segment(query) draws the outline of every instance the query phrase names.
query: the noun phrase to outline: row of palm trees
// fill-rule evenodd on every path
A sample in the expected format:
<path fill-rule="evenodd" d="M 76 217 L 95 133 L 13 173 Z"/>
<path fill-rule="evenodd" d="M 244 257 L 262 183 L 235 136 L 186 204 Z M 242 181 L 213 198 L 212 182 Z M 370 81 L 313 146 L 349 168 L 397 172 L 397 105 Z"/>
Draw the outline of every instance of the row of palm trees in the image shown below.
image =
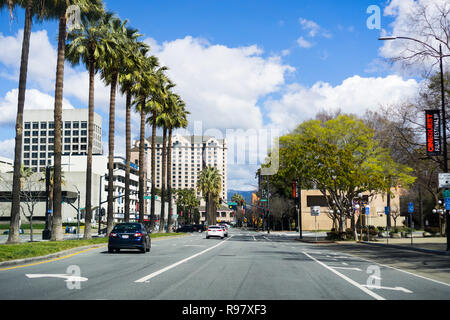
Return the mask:
<path fill-rule="evenodd" d="M 84 238 L 91 239 L 92 201 L 92 155 L 94 120 L 95 75 L 99 73 L 104 83 L 110 87 L 108 175 L 110 179 L 108 186 L 107 234 L 112 230 L 114 221 L 113 210 L 114 195 L 112 179 L 113 175 L 115 116 L 117 89 L 126 96 L 126 160 L 127 164 L 125 183 L 125 221 L 129 221 L 131 140 L 131 111 L 133 107 L 140 115 L 139 174 L 139 203 L 144 204 L 144 182 L 145 124 L 150 123 L 152 127 L 151 170 L 152 176 L 150 228 L 154 228 L 156 184 L 155 175 L 156 128 L 161 127 L 163 131 L 163 156 L 164 170 L 162 186 L 163 200 L 167 191 L 167 199 L 172 198 L 171 183 L 171 151 L 173 130 L 187 127 L 187 117 L 189 113 L 181 97 L 172 91 L 175 85 L 165 74 L 167 68 L 160 65 L 157 58 L 149 54 L 150 49 L 148 45 L 139 40 L 141 36 L 136 29 L 127 26 L 128 20 L 122 21 L 111 12 L 106 12 L 102 0 L 0 0 L 0 9 L 7 8 L 13 18 L 13 11 L 17 8 L 25 8 L 25 22 L 20 71 L 18 107 L 17 113 L 13 185 L 13 196 L 11 210 L 11 221 L 8 243 L 19 243 L 20 189 L 20 173 L 22 142 L 23 120 L 31 30 L 33 20 L 39 21 L 59 19 L 58 47 L 55 88 L 54 122 L 55 126 L 54 135 L 53 202 L 51 241 L 63 240 L 61 205 L 62 201 L 61 186 L 61 154 L 62 107 L 64 79 L 64 62 L 68 61 L 73 65 L 83 64 L 89 72 L 89 91 L 88 106 L 89 110 L 87 163 L 86 174 L 86 210 Z M 72 5 L 76 5 L 80 9 L 81 25 L 79 29 L 67 31 L 68 16 L 67 9 Z M 144 223 L 144 205 L 140 207 L 139 222 Z M 169 201 L 168 213 L 173 210 Z M 161 214 L 163 218 L 165 209 L 163 204 Z M 169 213 L 168 227 L 172 223 Z"/>

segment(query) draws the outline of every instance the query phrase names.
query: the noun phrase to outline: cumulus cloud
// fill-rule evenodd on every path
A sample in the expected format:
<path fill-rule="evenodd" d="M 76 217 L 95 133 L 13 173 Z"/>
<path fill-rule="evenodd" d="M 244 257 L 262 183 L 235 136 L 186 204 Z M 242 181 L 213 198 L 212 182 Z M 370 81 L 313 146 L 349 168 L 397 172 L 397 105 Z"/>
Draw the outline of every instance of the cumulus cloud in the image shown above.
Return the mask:
<path fill-rule="evenodd" d="M 2 115 L 0 118 L 0 124 L 5 125 L 14 125 L 16 120 L 18 99 L 18 89 L 14 89 L 9 91 L 4 98 L 0 98 L 0 114 Z M 26 91 L 24 111 L 28 110 L 39 109 L 54 109 L 54 97 L 47 94 L 43 93 L 36 89 L 29 89 Z M 73 105 L 66 99 L 63 99 L 63 109 L 74 109 Z"/>
<path fill-rule="evenodd" d="M 204 126 L 211 128 L 260 128 L 263 124 L 263 117 L 257 102 L 270 94 L 278 91 L 285 82 L 285 74 L 295 69 L 283 64 L 278 57 L 263 57 L 263 51 L 255 45 L 244 47 L 231 48 L 223 45 L 217 45 L 211 44 L 204 40 L 187 36 L 187 37 L 157 45 L 153 39 L 146 40 L 154 49 L 153 54 L 159 57 L 162 64 L 169 67 L 168 75 L 177 85 L 174 90 L 179 93 L 187 105 L 191 113 L 190 120 L 204 121 Z"/>
<path fill-rule="evenodd" d="M 318 82 L 309 88 L 298 84 L 294 84 L 288 87 L 286 91 L 280 99 L 270 99 L 265 102 L 266 109 L 269 110 L 269 117 L 272 123 L 269 125 L 285 131 L 292 129 L 301 122 L 314 117 L 318 111 L 325 110 L 335 110 L 340 109 L 346 113 L 362 114 L 367 110 L 375 110 L 384 105 L 400 103 L 408 101 L 416 96 L 420 84 L 414 80 L 403 80 L 400 76 L 392 75 L 384 78 L 363 78 L 359 76 L 354 76 L 343 81 L 340 85 L 334 86 L 324 82 Z"/>
<path fill-rule="evenodd" d="M 441 13 L 450 11 L 450 3 L 446 0 L 393 0 L 388 3 L 384 10 L 384 15 L 395 19 L 389 26 L 389 30 L 384 28 L 381 32 L 382 36 L 395 36 L 410 37 L 421 41 L 429 45 L 438 51 L 440 42 L 436 38 L 442 39 L 444 41 L 448 41 L 448 32 L 450 32 L 450 23 L 447 15 L 446 19 Z M 425 47 L 417 42 L 408 40 L 398 40 L 392 41 L 384 41 L 383 45 L 379 50 L 379 55 L 384 58 L 389 59 L 412 56 L 415 53 L 423 51 Z M 405 74 L 420 74 L 422 70 L 430 71 L 436 64 L 438 60 L 434 52 L 435 57 L 423 57 L 419 56 L 409 61 L 408 68 L 404 68 L 402 61 L 394 63 L 393 68 L 397 72 Z M 444 54 L 450 54 L 450 49 L 444 45 L 443 48 Z"/>
<path fill-rule="evenodd" d="M 15 139 L 8 139 L 6 140 L 0 141 L 0 156 L 13 160 L 14 159 L 14 155 Z"/>

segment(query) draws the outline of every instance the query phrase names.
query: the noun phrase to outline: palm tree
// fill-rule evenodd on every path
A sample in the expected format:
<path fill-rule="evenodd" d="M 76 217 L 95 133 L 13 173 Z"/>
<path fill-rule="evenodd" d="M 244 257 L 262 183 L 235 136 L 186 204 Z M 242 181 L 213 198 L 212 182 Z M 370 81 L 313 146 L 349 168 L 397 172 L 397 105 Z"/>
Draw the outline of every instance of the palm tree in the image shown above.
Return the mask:
<path fill-rule="evenodd" d="M 20 175 L 22 160 L 23 117 L 25 98 L 29 52 L 30 44 L 31 30 L 33 14 L 33 0 L 26 0 L 25 21 L 22 47 L 19 81 L 18 104 L 16 122 L 15 152 L 13 182 L 12 199 L 10 225 L 7 243 L 16 243 L 20 242 L 19 233 L 20 205 L 20 198 L 21 188 Z M 24 4 L 24 1 L 4 0 L 0 0 L 0 9 L 7 7 L 10 13 L 10 19 L 14 18 L 12 13 L 16 5 Z"/>
<path fill-rule="evenodd" d="M 107 235 L 112 231 L 114 220 L 114 179 L 113 175 L 114 165 L 114 144 L 115 122 L 115 106 L 116 102 L 117 86 L 120 74 L 125 65 L 128 65 L 130 59 L 127 55 L 126 46 L 126 40 L 130 34 L 136 34 L 136 29 L 126 28 L 127 20 L 123 22 L 119 19 L 114 17 L 109 20 L 110 29 L 104 56 L 101 65 L 101 72 L 102 78 L 110 88 L 110 100 L 109 123 L 109 145 L 108 168 L 108 196 L 107 219 Z"/>
<path fill-rule="evenodd" d="M 88 110 L 88 147 L 86 177 L 85 219 L 84 239 L 91 239 L 92 203 L 92 161 L 93 147 L 94 125 L 94 91 L 95 75 L 99 68 L 97 64 L 104 54 L 107 29 L 105 24 L 112 18 L 113 13 L 104 13 L 101 17 L 98 12 L 94 12 L 94 14 L 88 15 L 84 18 L 81 25 L 81 29 L 72 31 L 68 36 L 69 43 L 66 47 L 66 59 L 73 65 L 77 65 L 81 62 L 86 66 L 89 71 L 89 87 Z"/>
<path fill-rule="evenodd" d="M 185 110 L 185 104 L 183 100 L 176 94 L 171 94 L 170 98 L 172 106 L 171 111 L 169 114 L 167 127 L 168 131 L 167 163 L 167 174 L 168 210 L 168 214 L 167 231 L 170 232 L 171 221 L 172 215 L 172 138 L 173 130 L 179 128 L 186 128 L 188 124 L 187 117 L 189 112 Z"/>
<path fill-rule="evenodd" d="M 155 215 L 155 208 L 156 186 L 156 141 L 157 117 L 163 110 L 167 100 L 169 91 L 174 85 L 166 76 L 164 73 L 167 69 L 166 67 L 160 67 L 155 74 L 155 85 L 151 87 L 151 98 L 148 100 L 147 105 L 151 113 L 150 121 L 152 126 L 151 157 L 151 182 L 152 186 L 151 191 L 151 206 L 150 225 L 150 229 L 154 229 Z"/>
<path fill-rule="evenodd" d="M 145 129 L 146 117 L 149 111 L 147 107 L 147 100 L 151 93 L 151 89 L 154 85 L 155 79 L 155 74 L 154 72 L 155 68 L 159 66 L 158 60 L 155 56 L 146 57 L 147 49 L 142 49 L 142 58 L 140 66 L 142 69 L 133 88 L 133 91 L 136 98 L 133 103 L 136 109 L 140 114 L 140 131 L 139 154 L 139 222 L 144 224 L 145 206 L 145 200 L 144 198 L 146 182 L 144 178 L 146 169 L 145 158 L 145 153 L 146 149 L 145 142 Z"/>
<path fill-rule="evenodd" d="M 133 89 L 136 85 L 139 78 L 140 72 L 142 69 L 142 62 L 146 54 L 149 50 L 149 46 L 141 42 L 135 42 L 131 38 L 130 41 L 126 49 L 129 50 L 130 64 L 126 66 L 119 77 L 119 81 L 121 86 L 121 93 L 126 95 L 126 161 L 125 184 L 125 213 L 124 218 L 125 222 L 129 222 L 130 216 L 130 179 L 131 143 L 131 113 L 132 99 L 135 95 Z"/>
<path fill-rule="evenodd" d="M 219 196 L 221 192 L 222 178 L 219 170 L 215 167 L 208 166 L 201 171 L 198 178 L 197 188 L 202 194 L 206 203 L 206 211 L 207 221 L 208 225 L 216 224 L 216 217 L 217 205 L 219 201 Z"/>
<path fill-rule="evenodd" d="M 51 8 L 48 12 L 48 17 L 57 17 L 59 22 L 57 60 L 55 90 L 54 119 L 54 187 L 53 204 L 52 227 L 52 232 L 51 241 L 63 240 L 62 225 L 62 198 L 61 177 L 62 173 L 61 168 L 61 158 L 62 154 L 61 141 L 62 119 L 63 88 L 64 78 L 65 45 L 67 30 L 67 9 L 72 5 L 77 5 L 81 13 L 85 14 L 94 11 L 101 11 L 103 7 L 101 0 L 53 0 L 48 3 Z"/>

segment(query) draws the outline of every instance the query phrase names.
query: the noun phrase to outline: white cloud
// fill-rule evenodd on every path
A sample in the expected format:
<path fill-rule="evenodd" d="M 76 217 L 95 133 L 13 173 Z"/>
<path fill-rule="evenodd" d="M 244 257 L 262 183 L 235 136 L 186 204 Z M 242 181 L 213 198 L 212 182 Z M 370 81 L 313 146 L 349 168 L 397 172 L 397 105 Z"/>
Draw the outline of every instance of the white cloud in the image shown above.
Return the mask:
<path fill-rule="evenodd" d="M 18 99 L 18 89 L 14 89 L 9 91 L 4 98 L 0 98 L 0 114 L 2 115 L 0 118 L 0 124 L 5 125 L 14 125 L 16 120 Z M 34 89 L 29 89 L 26 91 L 24 111 L 28 110 L 37 109 L 54 109 L 54 97 L 47 94 L 43 93 L 38 90 Z M 70 102 L 66 99 L 63 99 L 63 109 L 72 109 L 74 108 Z"/>
<path fill-rule="evenodd" d="M 279 128 L 284 131 L 292 129 L 303 121 L 313 118 L 319 110 L 335 110 L 340 109 L 346 113 L 352 113 L 362 115 L 367 110 L 375 110 L 382 106 L 404 102 L 415 97 L 418 91 L 419 85 L 415 80 L 404 80 L 398 76 L 392 75 L 384 78 L 364 78 L 357 76 L 352 77 L 345 80 L 339 85 L 333 87 L 329 84 L 324 82 L 318 82 L 309 88 L 296 84 L 290 86 L 280 99 L 273 99 L 266 101 L 265 106 L 269 111 L 269 117 L 272 121 L 271 126 Z"/>
<path fill-rule="evenodd" d="M 384 15 L 395 19 L 389 26 L 389 30 L 383 29 L 381 33 L 384 36 L 391 35 L 395 36 L 410 37 L 424 42 L 438 50 L 439 50 L 439 42 L 435 39 L 435 35 L 445 41 L 448 37 L 445 33 L 441 23 L 443 23 L 448 34 L 450 30 L 450 22 L 446 19 L 441 19 L 439 9 L 444 7 L 446 11 L 450 10 L 450 3 L 446 0 L 391 0 L 384 10 Z M 398 39 L 394 41 L 384 41 L 383 45 L 379 50 L 379 55 L 384 58 L 390 59 L 402 56 L 410 56 L 414 52 L 422 51 L 424 46 L 414 41 Z M 394 63 L 393 68 L 397 72 L 405 74 L 420 74 L 422 70 L 431 71 L 432 65 L 437 63 L 437 58 L 428 58 L 423 61 L 415 60 L 413 65 L 408 65 L 407 71 L 403 68 L 400 62 Z M 424 7 L 427 15 L 427 22 L 421 15 L 417 14 L 419 7 Z M 444 53 L 450 53 L 447 48 L 443 46 Z M 424 30 L 428 25 L 433 29 Z"/>
<path fill-rule="evenodd" d="M 331 38 L 332 34 L 328 31 L 324 29 L 318 24 L 312 20 L 308 20 L 304 18 L 299 18 L 299 22 L 302 27 L 303 30 L 307 31 L 309 36 L 313 38 L 319 35 L 326 38 Z"/>
<path fill-rule="evenodd" d="M 302 27 L 302 29 L 308 31 L 310 37 L 315 37 L 319 32 L 321 28 L 316 22 L 302 18 L 299 18 L 299 21 Z"/>
<path fill-rule="evenodd" d="M 303 48 L 310 48 L 314 46 L 314 44 L 313 43 L 306 40 L 302 37 L 299 37 L 297 40 L 298 45 Z"/>
<path fill-rule="evenodd" d="M 6 140 L 0 141 L 0 156 L 13 160 L 14 158 L 15 139 L 10 139 Z"/>
<path fill-rule="evenodd" d="M 181 95 L 191 113 L 189 120 L 203 121 L 205 127 L 222 129 L 227 128 L 258 128 L 262 126 L 263 122 L 261 111 L 257 102 L 270 94 L 278 91 L 285 82 L 285 74 L 295 69 L 282 63 L 279 57 L 272 57 L 264 58 L 262 50 L 255 45 L 251 46 L 232 48 L 221 45 L 213 45 L 204 40 L 187 36 L 187 37 L 169 42 L 165 42 L 161 45 L 156 45 L 153 39 L 146 40 L 147 43 L 153 43 L 153 47 L 158 49 L 152 52 L 159 57 L 161 64 L 169 67 L 168 75 L 177 85 L 174 90 Z"/>
<path fill-rule="evenodd" d="M 28 69 L 28 79 L 29 83 L 39 86 L 42 90 L 47 91 L 54 89 L 54 80 L 56 73 L 56 64 L 57 56 L 56 51 L 51 44 L 46 30 L 32 32 L 30 39 L 30 47 Z M 23 37 L 23 30 L 21 30 L 14 36 L 5 36 L 0 33 L 0 48 L 9 48 L 6 50 L 0 50 L 0 61 L 7 69 L 2 71 L 4 77 L 18 81 Z"/>

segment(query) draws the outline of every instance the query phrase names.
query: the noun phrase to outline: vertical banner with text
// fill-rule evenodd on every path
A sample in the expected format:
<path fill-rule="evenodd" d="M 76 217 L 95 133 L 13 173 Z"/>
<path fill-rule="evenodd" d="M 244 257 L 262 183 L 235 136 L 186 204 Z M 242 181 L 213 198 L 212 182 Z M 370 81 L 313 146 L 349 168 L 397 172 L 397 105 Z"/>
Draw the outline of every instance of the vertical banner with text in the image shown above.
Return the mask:
<path fill-rule="evenodd" d="M 440 110 L 425 110 L 426 118 L 426 140 L 427 156 L 441 156 L 441 131 L 440 114 Z"/>

